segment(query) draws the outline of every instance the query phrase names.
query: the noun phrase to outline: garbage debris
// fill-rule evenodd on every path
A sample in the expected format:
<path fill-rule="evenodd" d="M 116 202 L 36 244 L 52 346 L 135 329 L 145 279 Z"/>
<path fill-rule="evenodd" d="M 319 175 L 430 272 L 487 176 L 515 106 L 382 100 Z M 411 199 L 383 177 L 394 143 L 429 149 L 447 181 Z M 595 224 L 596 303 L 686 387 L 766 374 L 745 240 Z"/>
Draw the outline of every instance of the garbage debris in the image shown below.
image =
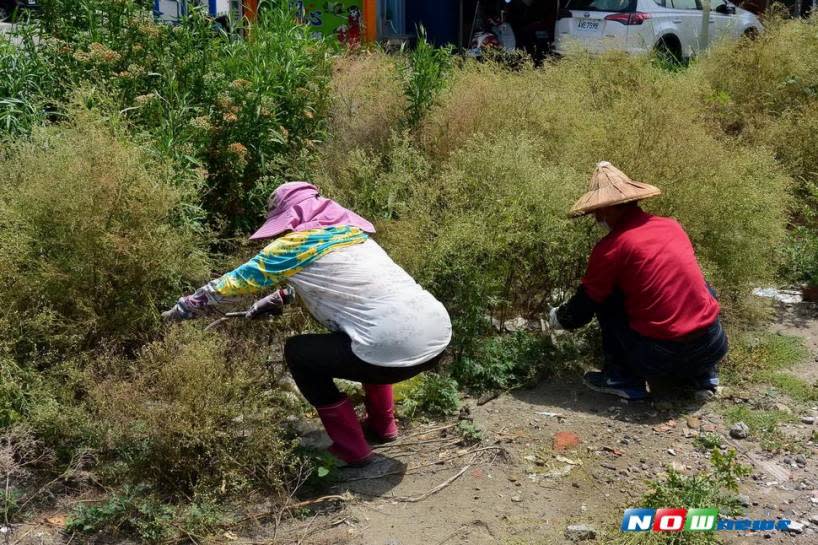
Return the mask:
<path fill-rule="evenodd" d="M 555 458 L 557 461 L 571 465 L 582 465 L 582 461 L 580 460 L 574 460 L 560 455 L 556 455 Z"/>
<path fill-rule="evenodd" d="M 551 417 L 556 418 L 559 420 L 565 419 L 566 418 L 564 414 L 554 412 L 544 411 L 540 411 L 535 414 L 540 415 L 546 417 Z"/>
<path fill-rule="evenodd" d="M 757 288 L 752 291 L 752 294 L 758 297 L 767 298 L 786 304 L 797 304 L 803 302 L 803 297 L 801 291 L 791 290 L 780 290 L 776 288 Z"/>

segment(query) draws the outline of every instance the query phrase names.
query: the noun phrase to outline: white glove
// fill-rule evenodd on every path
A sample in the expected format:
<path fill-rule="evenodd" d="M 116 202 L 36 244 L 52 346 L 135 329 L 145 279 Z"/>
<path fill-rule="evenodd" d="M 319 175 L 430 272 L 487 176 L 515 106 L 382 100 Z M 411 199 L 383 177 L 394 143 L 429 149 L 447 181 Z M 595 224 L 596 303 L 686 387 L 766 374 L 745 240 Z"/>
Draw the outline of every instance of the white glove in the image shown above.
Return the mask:
<path fill-rule="evenodd" d="M 560 331 L 565 329 L 560 322 L 557 316 L 557 311 L 559 307 L 555 307 L 550 310 L 549 315 L 549 325 L 551 329 L 555 331 Z"/>

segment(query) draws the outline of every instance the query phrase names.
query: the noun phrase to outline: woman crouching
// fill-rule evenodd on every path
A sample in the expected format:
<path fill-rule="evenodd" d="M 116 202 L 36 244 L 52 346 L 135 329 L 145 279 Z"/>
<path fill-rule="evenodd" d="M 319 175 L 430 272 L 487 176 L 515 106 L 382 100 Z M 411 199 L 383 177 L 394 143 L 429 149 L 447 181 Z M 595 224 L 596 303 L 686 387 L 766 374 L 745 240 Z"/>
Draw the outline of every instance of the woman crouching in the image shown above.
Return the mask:
<path fill-rule="evenodd" d="M 254 240 L 273 239 L 259 254 L 245 264 L 204 286 L 191 295 L 180 298 L 174 307 L 162 315 L 167 319 L 188 319 L 237 297 L 267 291 L 285 284 L 294 290 L 312 316 L 331 333 L 297 335 L 286 340 L 284 358 L 301 393 L 315 407 L 324 426 L 333 443 L 329 451 L 348 465 L 364 465 L 371 459 L 372 451 L 365 438 L 363 427 L 378 441 L 391 441 L 397 437 L 392 386 L 436 365 L 451 339 L 451 322 L 446 309 L 388 256 L 370 236 L 375 230 L 371 223 L 329 199 L 321 197 L 316 187 L 306 182 L 291 182 L 280 185 L 269 200 L 267 221 L 250 238 Z M 362 427 L 357 418 L 352 403 L 334 384 L 336 378 L 362 382 L 365 394 L 366 417 Z M 248 313 L 249 318 L 262 314 L 282 301 L 284 291 L 278 290 L 256 302 Z"/>

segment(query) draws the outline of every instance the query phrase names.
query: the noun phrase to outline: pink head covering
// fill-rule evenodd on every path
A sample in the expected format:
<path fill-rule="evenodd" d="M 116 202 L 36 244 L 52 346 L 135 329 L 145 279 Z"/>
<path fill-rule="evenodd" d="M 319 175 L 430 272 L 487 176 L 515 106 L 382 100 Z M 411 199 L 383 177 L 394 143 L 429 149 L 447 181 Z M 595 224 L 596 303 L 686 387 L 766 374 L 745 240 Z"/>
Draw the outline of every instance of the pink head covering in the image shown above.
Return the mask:
<path fill-rule="evenodd" d="M 249 238 L 253 240 L 271 238 L 287 231 L 300 231 L 333 226 L 350 226 L 357 227 L 368 233 L 374 233 L 375 229 L 370 222 L 332 200 L 320 196 L 317 188 L 308 182 L 296 181 L 283 184 L 276 189 L 268 203 L 268 214 L 265 223 Z"/>

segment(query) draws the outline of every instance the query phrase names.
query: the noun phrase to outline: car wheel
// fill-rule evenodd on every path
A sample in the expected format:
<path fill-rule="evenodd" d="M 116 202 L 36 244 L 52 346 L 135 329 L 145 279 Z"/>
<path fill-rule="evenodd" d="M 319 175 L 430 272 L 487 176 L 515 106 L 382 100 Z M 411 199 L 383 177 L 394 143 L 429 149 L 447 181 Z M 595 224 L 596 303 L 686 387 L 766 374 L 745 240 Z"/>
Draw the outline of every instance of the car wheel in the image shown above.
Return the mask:
<path fill-rule="evenodd" d="M 743 36 L 749 39 L 750 40 L 755 40 L 758 36 L 759 32 L 757 28 L 751 27 L 747 29 L 744 32 Z"/>
<path fill-rule="evenodd" d="M 664 37 L 655 46 L 654 51 L 657 58 L 661 63 L 673 66 L 679 66 L 682 62 L 682 55 L 681 46 L 678 41 L 672 37 Z"/>

